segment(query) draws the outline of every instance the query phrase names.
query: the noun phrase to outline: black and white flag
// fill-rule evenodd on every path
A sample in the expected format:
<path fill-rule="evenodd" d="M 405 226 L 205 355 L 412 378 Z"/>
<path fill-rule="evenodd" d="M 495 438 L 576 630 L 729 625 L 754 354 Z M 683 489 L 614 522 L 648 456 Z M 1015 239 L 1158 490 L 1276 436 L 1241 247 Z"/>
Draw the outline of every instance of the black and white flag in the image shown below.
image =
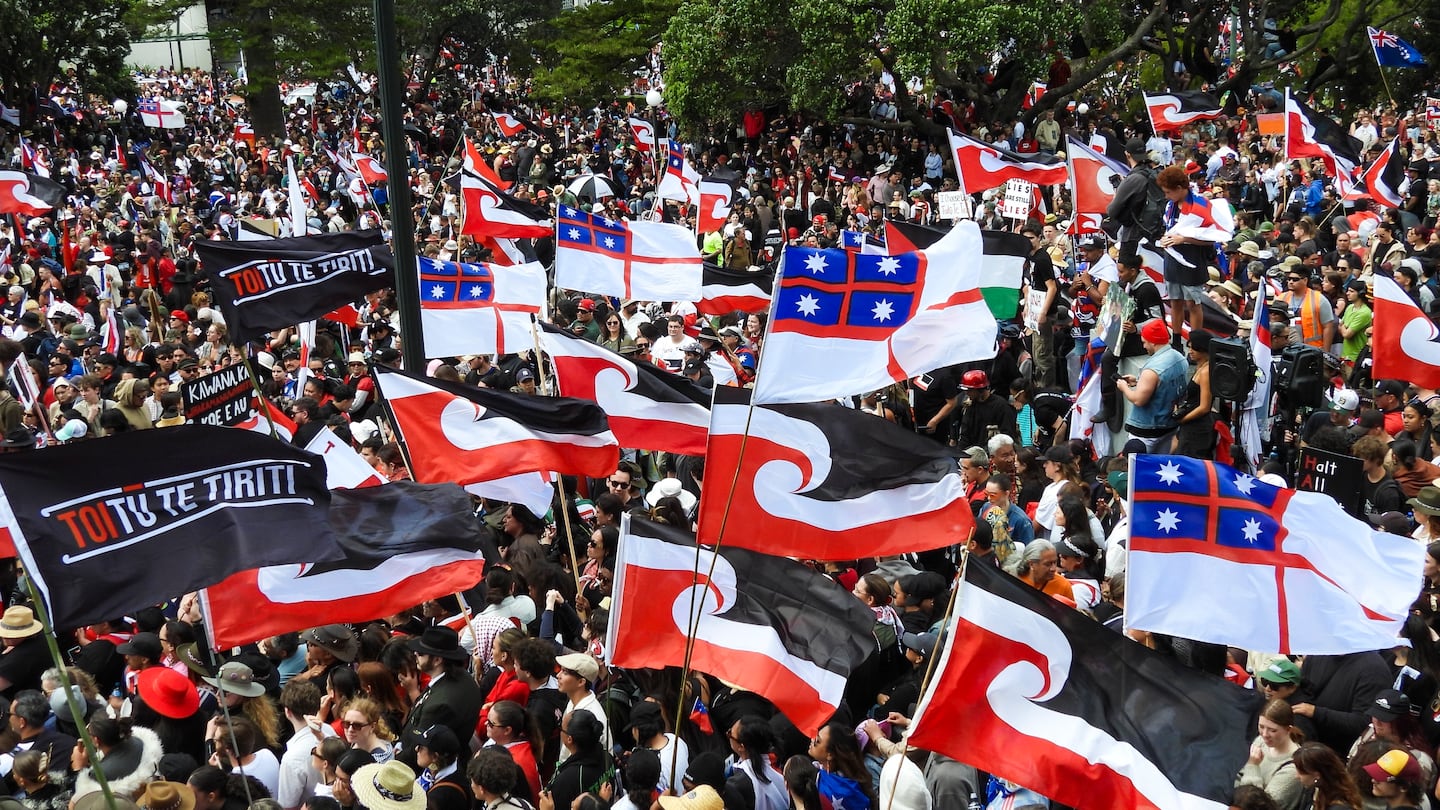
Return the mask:
<path fill-rule="evenodd" d="M 379 230 L 362 231 L 251 242 L 200 241 L 195 244 L 203 269 L 210 279 L 233 341 L 244 342 L 281 328 L 320 317 L 375 290 L 395 285 L 395 264 L 393 254 Z"/>

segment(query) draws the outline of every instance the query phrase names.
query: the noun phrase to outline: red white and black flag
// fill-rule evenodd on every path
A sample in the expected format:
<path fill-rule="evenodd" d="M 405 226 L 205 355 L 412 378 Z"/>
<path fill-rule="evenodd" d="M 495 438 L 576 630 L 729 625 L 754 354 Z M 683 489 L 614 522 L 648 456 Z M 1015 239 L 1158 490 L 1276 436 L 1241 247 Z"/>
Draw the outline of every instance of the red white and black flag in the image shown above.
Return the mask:
<path fill-rule="evenodd" d="M 376 389 L 409 456 L 414 480 L 429 483 L 453 482 L 463 485 L 495 480 L 527 472 L 544 472 L 597 477 L 613 474 L 619 459 L 619 446 L 599 405 L 581 399 L 524 395 L 418 376 L 377 364 L 374 378 Z"/>
<path fill-rule="evenodd" d="M 727 526 L 722 543 L 806 559 L 841 560 L 930 549 L 965 542 L 973 524 L 957 462 L 942 446 L 882 419 L 831 403 L 749 406 L 749 389 L 716 387 L 707 453 L 707 486 L 702 491 L 699 515 L 699 539 L 703 544 L 720 544 L 722 524 Z"/>
<path fill-rule="evenodd" d="M 334 491 L 330 517 L 338 529 L 344 528 L 344 558 L 331 563 L 272 566 L 235 574 L 208 589 L 206 613 L 213 623 L 213 645 L 222 650 L 274 635 L 329 623 L 357 623 L 392 614 L 429 599 L 466 590 L 484 578 L 484 556 L 480 549 L 480 534 L 469 494 L 454 484 L 421 485 L 410 482 L 395 482 L 380 486 Z"/>
<path fill-rule="evenodd" d="M 35 174 L 17 171 L 0 171 L 0 214 L 16 213 L 31 216 L 38 216 L 57 208 L 63 207 L 66 199 L 66 189 L 61 184 Z"/>
<path fill-rule="evenodd" d="M 691 455 L 704 455 L 710 419 L 711 393 L 686 377 L 668 372 L 648 363 L 636 363 L 621 355 L 543 322 L 541 337 L 544 349 L 554 363 L 560 395 L 596 402 L 604 411 L 611 429 L 621 446 Z"/>
<path fill-rule="evenodd" d="M 327 518 L 331 496 L 325 485 L 325 466 L 319 457 L 273 439 L 245 431 L 206 426 L 179 426 L 162 430 L 120 434 L 103 441 L 60 446 L 33 453 L 0 456 L 0 530 L 9 532 L 29 573 L 47 601 L 54 627 L 83 626 L 213 584 L 233 573 L 253 567 L 341 559 L 342 550 Z"/>
<path fill-rule="evenodd" d="M 484 162 L 473 142 L 467 138 L 464 143 L 464 154 L 460 176 L 462 211 L 461 232 L 467 235 L 514 238 L 535 238 L 553 236 L 554 222 L 547 209 L 509 195 L 500 184 L 492 180 Z"/>
<path fill-rule="evenodd" d="M 1068 175 L 1065 159 L 1049 155 L 1017 153 L 947 129 L 961 189 L 967 193 L 976 193 L 1000 186 L 1012 179 L 1023 179 L 1038 185 L 1059 185 L 1065 183 Z M 892 256 L 896 249 L 891 245 Z"/>
<path fill-rule="evenodd" d="M 1181 664 L 1139 644 L 988 565 L 969 564 L 935 673 L 913 717 L 910 745 L 939 752 L 1076 808 L 1154 808 L 1161 810 L 1224 808 L 1229 802 L 1236 774 L 1248 756 L 1250 735 L 1247 731 L 1261 700 L 1256 693 Z"/>
<path fill-rule="evenodd" d="M 690 625 L 696 624 L 691 667 L 766 697 L 805 734 L 813 734 L 839 707 L 849 675 L 872 651 L 874 615 L 844 588 L 801 563 L 726 545 L 717 551 L 696 547 L 694 536 L 681 529 L 627 515 L 622 525 L 613 581 L 614 604 L 610 616 L 607 645 L 610 663 L 616 667 L 659 668 L 683 664 Z"/>
<path fill-rule="evenodd" d="M 512 114 L 498 111 L 490 111 L 497 127 L 506 138 L 513 138 L 526 130 L 528 126 L 526 122 Z"/>
<path fill-rule="evenodd" d="M 1224 114 L 1223 106 L 1219 99 L 1213 95 L 1202 91 L 1174 91 L 1160 94 L 1144 94 L 1145 103 L 1154 131 L 1159 132 L 1179 130 L 1188 124 L 1196 121 L 1219 118 Z"/>
<path fill-rule="evenodd" d="M 1346 195 L 1347 199 L 1367 197 L 1382 205 L 1399 208 L 1405 201 L 1399 189 L 1404 181 L 1405 166 L 1399 154 L 1399 138 L 1397 135 L 1363 173 L 1360 178 L 1363 188 Z"/>
<path fill-rule="evenodd" d="M 395 259 L 379 229 L 312 236 L 265 240 L 261 242 L 200 240 L 195 249 L 214 288 L 232 340 L 243 343 L 262 336 L 267 332 L 318 318 L 340 306 L 363 298 L 367 293 L 395 285 Z"/>
<path fill-rule="evenodd" d="M 1375 379 L 1396 379 L 1409 381 L 1421 388 L 1440 388 L 1440 331 L 1412 298 L 1391 278 L 1377 275 L 1374 280 L 1374 323 L 1372 341 Z"/>
<path fill-rule="evenodd" d="M 769 272 L 752 273 L 744 271 L 732 271 L 710 262 L 704 262 L 702 269 L 702 282 L 701 297 L 695 306 L 700 315 L 725 315 L 737 312 L 763 312 L 769 309 L 773 288 L 774 276 Z"/>
<path fill-rule="evenodd" d="M 1311 108 L 1302 100 L 1287 92 L 1285 115 L 1285 159 L 1319 158 L 1330 175 L 1334 177 L 1337 189 L 1343 195 L 1351 190 L 1355 173 L 1362 161 L 1363 142 L 1349 134 L 1340 124 Z"/>

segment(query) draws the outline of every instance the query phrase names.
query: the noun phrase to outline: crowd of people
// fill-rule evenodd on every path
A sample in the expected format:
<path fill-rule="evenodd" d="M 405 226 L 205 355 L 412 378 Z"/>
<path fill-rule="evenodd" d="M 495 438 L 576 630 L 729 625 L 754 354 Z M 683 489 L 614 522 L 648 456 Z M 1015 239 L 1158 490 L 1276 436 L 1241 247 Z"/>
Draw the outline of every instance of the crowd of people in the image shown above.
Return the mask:
<path fill-rule="evenodd" d="M 814 564 L 875 613 L 875 647 L 834 719 L 808 738 L 762 697 L 699 672 L 610 668 L 604 646 L 620 521 L 628 512 L 691 528 L 705 460 L 631 448 L 608 479 L 571 483 L 545 516 L 519 505 L 480 501 L 475 512 L 501 554 L 474 589 L 358 626 L 322 625 L 213 656 L 194 594 L 90 627 L 57 629 L 97 761 L 87 754 L 35 617 L 21 594 L 0 618 L 0 692 L 8 702 L 9 729 L 0 735 L 5 791 L 33 810 L 102 807 L 102 779 L 119 799 L 157 810 L 420 810 L 527 808 L 911 808 L 1045 804 L 1039 793 L 905 744 L 905 731 L 944 630 L 944 604 L 962 549 Z M 1224 429 L 1238 403 L 1221 399 L 1210 384 L 1208 346 L 1216 337 L 1247 336 L 1259 300 L 1267 301 L 1275 352 L 1300 344 L 1328 354 L 1332 385 L 1312 410 L 1277 411 L 1265 480 L 1292 482 L 1283 451 L 1302 443 L 1362 459 L 1366 479 L 1357 513 L 1422 543 L 1440 538 L 1439 393 L 1369 374 L 1373 280 L 1391 276 L 1428 313 L 1439 313 L 1440 141 L 1418 107 L 1359 113 L 1350 128 L 1372 158 L 1398 134 L 1406 165 L 1405 205 L 1382 212 L 1340 197 L 1318 162 L 1291 161 L 1246 111 L 1159 134 L 1125 110 L 1063 106 L 1025 122 L 975 120 L 968 108 L 934 96 L 931 120 L 1016 151 L 1055 155 L 1073 137 L 1131 165 L 1101 232 L 1074 234 L 1068 191 L 1051 186 L 1033 219 L 1004 220 L 995 190 L 971 195 L 982 227 L 1017 231 L 1032 240 L 1023 309 L 1001 324 L 994 361 L 936 370 L 844 403 L 952 446 L 978 528 L 966 547 L 970 565 L 994 565 L 1119 631 L 1124 627 L 1127 456 L 1160 451 L 1231 461 Z M 585 204 L 618 218 L 654 216 L 695 226 L 691 207 L 657 198 L 655 165 L 626 122 L 637 106 L 549 109 L 533 104 L 505 65 L 488 66 L 468 86 L 437 89 L 407 109 L 407 165 L 416 208 L 404 213 L 341 165 L 349 151 L 383 154 L 366 97 L 342 87 L 288 105 L 285 138 L 249 137 L 231 79 L 194 69 L 140 76 L 145 95 L 180 103 L 187 127 L 156 131 L 62 79 L 25 109 L 26 141 L 6 132 L 14 168 L 43 168 L 70 193 L 63 209 L 0 221 L 6 301 L 0 307 L 0 359 L 12 380 L 0 394 L 0 451 L 16 452 L 184 423 L 182 385 L 231 364 L 254 363 L 263 395 L 294 420 L 297 445 L 328 429 L 352 444 L 389 481 L 410 476 L 376 396 L 372 367 L 398 364 L 406 329 L 392 290 L 359 301 L 360 327 L 322 321 L 305 369 L 297 326 L 248 345 L 233 344 L 193 245 L 302 216 L 315 231 L 411 227 L 425 256 L 477 262 L 496 257 L 462 228 L 459 190 L 446 184 L 467 131 L 514 196 L 544 206 Z M 1430 628 L 1440 608 L 1440 544 L 1430 544 L 1417 606 L 1394 650 L 1299 659 L 1135 632 L 1136 642 L 1264 694 L 1233 802 L 1243 808 L 1429 806 L 1440 734 L 1440 649 Z M 838 246 L 842 229 L 882 236 L 886 219 L 941 226 L 937 194 L 959 189 L 945 137 L 748 110 L 740 124 L 694 141 L 689 157 L 701 174 L 731 178 L 739 197 L 727 225 L 696 240 L 706 258 L 733 270 L 768 274 L 785 245 Z M 552 290 L 553 323 L 619 353 L 712 386 L 752 384 L 767 330 L 764 311 L 698 317 L 694 302 L 650 302 Z M 431 358 L 427 375 L 529 395 L 546 394 L 544 358 L 524 353 Z M 1104 407 L 1091 423 L 1111 431 L 1117 453 L 1097 458 L 1091 441 L 1066 439 L 1092 333 L 1108 341 L 1098 363 Z M 287 156 L 318 195 L 304 212 L 289 212 L 283 175 Z M 580 197 L 570 186 L 586 174 L 605 175 L 618 193 Z M 25 408 L 14 361 L 28 363 L 43 407 Z M 529 129 L 505 138 L 490 113 L 516 114 Z M 887 77 L 876 77 L 874 111 L 884 119 Z M 522 245 L 548 264 L 553 239 Z M 660 121 L 661 133 L 680 138 L 678 122 Z"/>

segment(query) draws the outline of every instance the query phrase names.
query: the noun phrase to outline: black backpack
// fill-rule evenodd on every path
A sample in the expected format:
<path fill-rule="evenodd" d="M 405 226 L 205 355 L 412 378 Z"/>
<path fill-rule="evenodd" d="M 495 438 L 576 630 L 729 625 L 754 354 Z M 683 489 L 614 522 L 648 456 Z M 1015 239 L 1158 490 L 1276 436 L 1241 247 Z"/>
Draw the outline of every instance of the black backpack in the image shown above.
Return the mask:
<path fill-rule="evenodd" d="M 1168 200 L 1156 181 L 1155 172 L 1152 168 L 1135 169 L 1147 178 L 1145 202 L 1141 209 L 1136 223 L 1142 237 L 1151 241 L 1157 240 L 1164 232 L 1164 214 Z"/>

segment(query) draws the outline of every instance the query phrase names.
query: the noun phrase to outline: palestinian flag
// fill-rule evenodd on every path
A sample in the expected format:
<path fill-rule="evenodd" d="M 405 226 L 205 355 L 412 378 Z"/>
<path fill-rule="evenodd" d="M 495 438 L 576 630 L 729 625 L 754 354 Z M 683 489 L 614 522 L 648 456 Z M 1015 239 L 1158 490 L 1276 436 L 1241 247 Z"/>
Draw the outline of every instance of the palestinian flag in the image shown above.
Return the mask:
<path fill-rule="evenodd" d="M 1001 231 L 982 230 L 983 252 L 981 275 L 981 293 L 996 320 L 1014 319 L 1017 315 L 1020 291 L 1024 281 L 1025 266 L 1032 252 L 1029 240 L 1018 234 Z M 886 220 L 885 244 L 890 256 L 926 249 L 945 235 L 947 231 L 943 228 Z"/>

